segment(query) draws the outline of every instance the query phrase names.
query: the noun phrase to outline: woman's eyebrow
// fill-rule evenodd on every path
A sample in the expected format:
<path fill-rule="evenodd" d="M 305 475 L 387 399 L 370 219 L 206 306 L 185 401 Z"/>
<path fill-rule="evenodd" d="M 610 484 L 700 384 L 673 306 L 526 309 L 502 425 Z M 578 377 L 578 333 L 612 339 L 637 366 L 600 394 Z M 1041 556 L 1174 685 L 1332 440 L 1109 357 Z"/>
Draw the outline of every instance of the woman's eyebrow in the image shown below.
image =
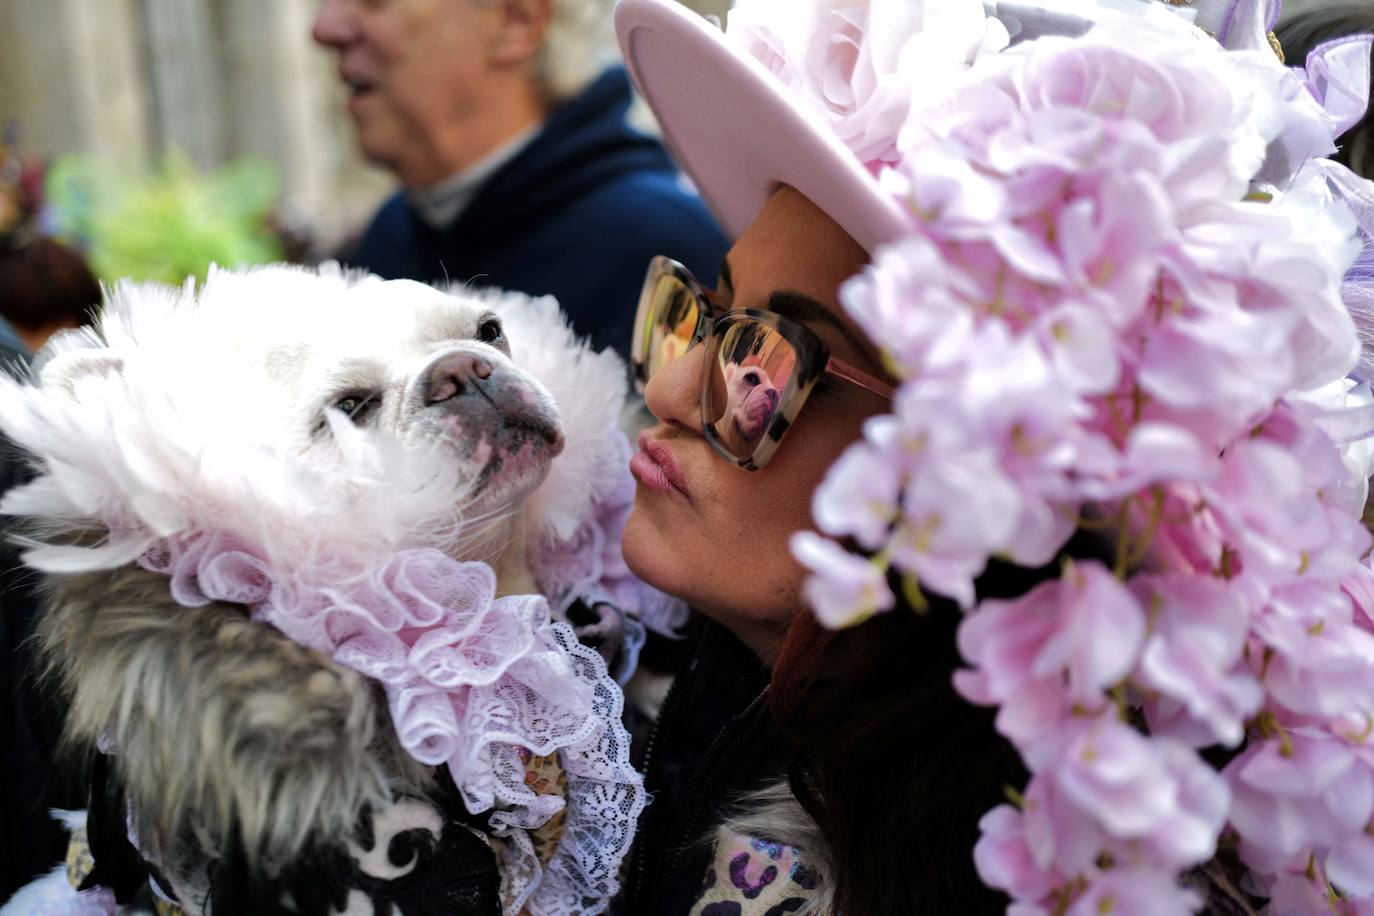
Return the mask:
<path fill-rule="evenodd" d="M 799 323 L 825 323 L 836 329 L 853 347 L 855 352 L 860 355 L 862 363 L 880 377 L 887 378 L 887 371 L 871 354 L 872 348 L 864 339 L 857 335 L 830 310 L 817 300 L 804 294 L 788 290 L 780 290 L 773 293 L 768 300 L 767 309 Z M 721 260 L 717 291 L 726 290 L 732 293 L 734 289 L 731 269 L 727 256 Z"/>
<path fill-rule="evenodd" d="M 851 344 L 863 363 L 881 377 L 886 377 L 886 372 L 871 355 L 872 346 L 856 334 L 829 309 L 812 297 L 794 291 L 782 290 L 773 293 L 768 300 L 768 310 L 799 323 L 824 323 L 834 328 Z"/>

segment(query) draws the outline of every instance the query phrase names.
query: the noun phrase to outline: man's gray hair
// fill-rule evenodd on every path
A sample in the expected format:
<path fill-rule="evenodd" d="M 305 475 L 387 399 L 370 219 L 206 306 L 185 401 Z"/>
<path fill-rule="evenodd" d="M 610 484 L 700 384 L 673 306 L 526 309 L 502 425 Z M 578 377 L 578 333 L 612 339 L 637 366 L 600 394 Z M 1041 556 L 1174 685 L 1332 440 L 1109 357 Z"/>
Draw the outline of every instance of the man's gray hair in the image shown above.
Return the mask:
<path fill-rule="evenodd" d="M 553 0 L 553 16 L 538 58 L 539 75 L 546 95 L 555 104 L 580 93 L 604 68 L 618 59 L 618 50 L 614 34 L 612 14 L 614 0 Z"/>

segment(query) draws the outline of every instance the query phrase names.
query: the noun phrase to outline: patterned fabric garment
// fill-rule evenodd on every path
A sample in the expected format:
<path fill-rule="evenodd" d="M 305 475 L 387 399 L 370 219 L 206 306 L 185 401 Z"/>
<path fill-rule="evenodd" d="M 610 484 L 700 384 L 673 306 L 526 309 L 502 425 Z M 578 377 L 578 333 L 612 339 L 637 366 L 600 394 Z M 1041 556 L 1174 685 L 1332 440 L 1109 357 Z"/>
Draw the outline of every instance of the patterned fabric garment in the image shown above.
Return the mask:
<path fill-rule="evenodd" d="M 317 882 L 320 899 L 311 901 L 313 912 L 328 912 L 340 916 L 497 916 L 501 911 L 495 862 L 490 845 L 494 841 L 465 825 L 445 821 L 444 813 L 432 804 L 404 798 L 371 818 L 350 850 L 352 861 L 341 869 L 302 875 L 305 887 Z M 205 906 L 184 907 L 165 890 L 157 874 L 148 874 L 145 886 L 117 912 L 148 914 L 152 916 L 197 916 L 210 913 L 209 891 L 198 887 L 195 892 Z M 96 865 L 84 829 L 72 833 L 67 858 L 67 879 L 74 889 L 85 888 Z M 251 893 L 224 906 L 216 904 L 214 912 L 264 913 L 262 900 L 250 899 Z M 293 906 L 271 912 L 299 911 Z"/>
<path fill-rule="evenodd" d="M 815 894 L 818 884 L 818 874 L 805 864 L 802 850 L 772 841 L 735 834 L 718 839 L 714 862 L 708 871 L 702 892 L 691 912 L 691 916 L 783 916 L 800 912 Z"/>
<path fill-rule="evenodd" d="M 213 889 L 209 874 L 199 859 L 168 870 L 167 863 L 149 863 L 131 842 L 122 797 L 117 795 L 113 805 L 118 828 L 95 843 L 87 826 L 72 831 L 66 861 L 67 880 L 74 889 L 111 885 L 121 903 L 147 899 L 155 916 L 208 916 L 214 914 L 308 913 L 341 916 L 492 916 L 512 910 L 513 901 L 504 900 L 495 852 L 506 840 L 486 835 L 458 817 L 461 801 L 451 811 L 434 801 L 403 798 L 363 819 L 344 856 L 318 858 L 297 865 L 286 883 L 269 883 L 257 890 Z M 565 795 L 568 776 L 556 756 L 538 756 L 522 750 L 526 784 L 537 794 Z M 562 839 L 566 823 L 565 810 L 528 834 L 541 866 L 547 865 Z M 96 758 L 94 799 L 103 797 L 106 757 Z M 294 905 L 275 906 L 287 894 L 310 888 L 309 900 L 294 898 Z M 450 782 L 443 797 L 457 797 Z M 259 898 L 263 893 L 273 897 L 271 906 Z M 247 879 L 247 872 L 233 878 Z"/>

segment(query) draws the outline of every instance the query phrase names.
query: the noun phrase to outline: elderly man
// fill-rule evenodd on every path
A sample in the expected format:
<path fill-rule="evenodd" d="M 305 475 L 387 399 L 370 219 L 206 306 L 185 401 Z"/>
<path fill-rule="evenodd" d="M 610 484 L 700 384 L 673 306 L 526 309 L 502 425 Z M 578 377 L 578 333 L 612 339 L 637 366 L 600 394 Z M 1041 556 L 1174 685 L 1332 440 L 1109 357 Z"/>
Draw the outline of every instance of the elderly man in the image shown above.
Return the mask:
<path fill-rule="evenodd" d="M 660 143 L 627 126 L 632 91 L 623 67 L 602 68 L 600 35 L 608 30 L 609 0 L 323 0 L 313 27 L 314 40 L 338 52 L 340 77 L 350 90 L 348 105 L 364 155 L 395 173 L 404 189 L 383 204 L 349 261 L 388 278 L 465 281 L 557 297 L 579 332 L 626 353 L 635 303 L 646 265 L 655 254 L 668 254 L 710 279 L 728 244 L 697 196 L 686 186 Z"/>

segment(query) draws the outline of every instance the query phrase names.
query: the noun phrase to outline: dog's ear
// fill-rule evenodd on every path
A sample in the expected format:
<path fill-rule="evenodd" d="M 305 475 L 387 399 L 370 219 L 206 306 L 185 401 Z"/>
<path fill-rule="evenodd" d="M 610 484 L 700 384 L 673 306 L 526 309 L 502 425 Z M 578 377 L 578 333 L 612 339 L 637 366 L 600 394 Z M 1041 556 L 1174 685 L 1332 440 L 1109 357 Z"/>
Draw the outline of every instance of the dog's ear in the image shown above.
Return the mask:
<path fill-rule="evenodd" d="M 110 350 L 102 348 L 84 348 L 57 352 L 39 368 L 39 377 L 43 388 L 58 389 L 74 396 L 77 380 L 91 375 L 116 376 L 123 371 L 123 358 Z"/>

